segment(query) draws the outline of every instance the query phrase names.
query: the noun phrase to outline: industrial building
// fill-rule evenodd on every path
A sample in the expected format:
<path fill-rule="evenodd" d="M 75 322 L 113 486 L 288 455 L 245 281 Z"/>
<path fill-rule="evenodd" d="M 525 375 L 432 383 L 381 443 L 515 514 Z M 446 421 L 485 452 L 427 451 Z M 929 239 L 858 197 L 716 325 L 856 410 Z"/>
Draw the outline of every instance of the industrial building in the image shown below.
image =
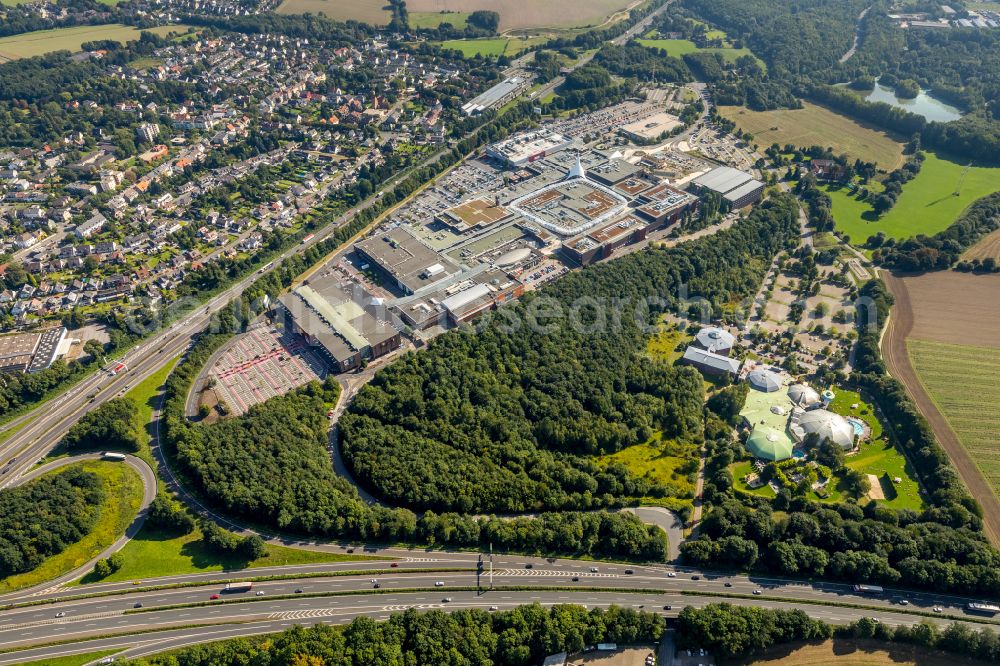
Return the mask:
<path fill-rule="evenodd" d="M 406 294 L 411 294 L 442 281 L 458 273 L 460 268 L 447 258 L 427 246 L 401 226 L 383 233 L 379 233 L 355 244 L 354 249 L 363 257 L 387 276 Z"/>
<path fill-rule="evenodd" d="M 567 148 L 572 145 L 573 140 L 560 134 L 543 129 L 520 133 L 503 141 L 492 144 L 486 148 L 487 155 L 507 166 L 517 168 L 542 159 Z"/>
<path fill-rule="evenodd" d="M 276 315 L 311 345 L 321 351 L 337 372 L 344 372 L 359 368 L 364 361 L 379 357 L 397 348 L 401 343 L 400 333 L 387 318 L 372 298 L 357 285 L 352 293 L 333 285 L 324 286 L 320 292 L 307 284 L 279 297 L 275 307 Z"/>
<path fill-rule="evenodd" d="M 691 344 L 685 351 L 681 359 L 683 363 L 694 367 L 704 374 L 713 376 L 732 375 L 737 375 L 740 367 L 740 361 L 723 355 L 701 349 Z"/>
<path fill-rule="evenodd" d="M 462 106 L 462 110 L 467 116 L 476 115 L 486 110 L 500 107 L 518 96 L 530 86 L 530 79 L 525 76 L 512 76 L 498 83 L 469 102 Z"/>
<path fill-rule="evenodd" d="M 692 180 L 688 188 L 696 193 L 703 194 L 711 192 L 719 195 L 728 209 L 735 210 L 752 204 L 760 200 L 764 190 L 764 183 L 755 179 L 749 174 L 733 168 L 722 166 Z"/>
<path fill-rule="evenodd" d="M 65 355 L 71 341 L 66 336 L 68 330 L 64 327 L 58 327 L 39 332 L 22 333 L 0 336 L 0 373 L 36 373 L 48 368 L 56 360 Z"/>

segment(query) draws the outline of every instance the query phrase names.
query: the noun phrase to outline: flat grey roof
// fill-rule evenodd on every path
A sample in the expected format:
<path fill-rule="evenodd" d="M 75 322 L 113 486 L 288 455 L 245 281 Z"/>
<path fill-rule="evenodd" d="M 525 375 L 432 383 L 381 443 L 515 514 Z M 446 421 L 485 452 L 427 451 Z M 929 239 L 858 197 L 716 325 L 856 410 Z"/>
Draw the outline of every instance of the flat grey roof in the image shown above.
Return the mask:
<path fill-rule="evenodd" d="M 489 107 L 501 100 L 506 96 L 514 92 L 526 82 L 524 78 L 515 76 L 506 79 L 498 83 L 475 98 L 469 104 L 479 107 Z"/>
<path fill-rule="evenodd" d="M 616 158 L 595 167 L 591 167 L 586 170 L 587 176 L 606 185 L 613 185 L 618 183 L 625 179 L 636 175 L 642 171 L 642 167 L 634 165 L 620 158 Z"/>
<path fill-rule="evenodd" d="M 396 279 L 402 286 L 412 292 L 441 280 L 458 272 L 458 266 L 446 257 L 432 250 L 403 228 L 398 227 L 387 232 L 376 234 L 356 244 L 355 247 L 360 250 Z M 434 271 L 425 272 L 434 266 Z"/>
<path fill-rule="evenodd" d="M 738 360 L 703 350 L 693 346 L 688 346 L 683 355 L 683 360 L 694 364 L 729 372 L 733 374 L 737 374 L 739 370 L 740 364 Z"/>
<path fill-rule="evenodd" d="M 730 192 L 750 181 L 754 180 L 750 174 L 738 170 L 731 167 L 724 166 L 715 169 L 695 179 L 693 183 L 701 187 L 723 194 Z"/>
<path fill-rule="evenodd" d="M 42 335 L 38 333 L 22 333 L 18 334 L 0 336 L 0 359 L 5 359 L 15 357 L 26 356 L 31 357 L 35 352 L 39 344 Z"/>
<path fill-rule="evenodd" d="M 752 180 L 725 194 L 724 199 L 734 202 L 746 195 L 750 194 L 764 187 L 762 182 L 756 180 Z"/>

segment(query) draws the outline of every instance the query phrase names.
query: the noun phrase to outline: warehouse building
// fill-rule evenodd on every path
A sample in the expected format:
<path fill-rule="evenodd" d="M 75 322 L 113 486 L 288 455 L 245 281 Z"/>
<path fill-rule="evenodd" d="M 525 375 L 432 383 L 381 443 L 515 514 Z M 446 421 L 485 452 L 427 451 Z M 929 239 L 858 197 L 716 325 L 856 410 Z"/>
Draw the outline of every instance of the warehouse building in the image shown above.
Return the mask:
<path fill-rule="evenodd" d="M 500 107 L 520 95 L 530 84 L 530 80 L 524 76 L 512 76 L 498 83 L 469 102 L 462 106 L 462 112 L 469 116 L 479 114 L 486 110 Z"/>
<path fill-rule="evenodd" d="M 71 341 L 66 336 L 68 330 L 64 327 L 57 327 L 38 332 L 12 334 L 0 336 L 0 373 L 36 373 L 48 368 L 59 358 L 65 354 Z"/>
<path fill-rule="evenodd" d="M 354 249 L 363 257 L 387 276 L 406 294 L 411 294 L 442 281 L 458 273 L 459 269 L 455 263 L 427 246 L 402 227 L 397 227 L 384 233 L 376 234 L 354 245 Z"/>
<path fill-rule="evenodd" d="M 293 330 L 324 355 L 338 373 L 359 368 L 364 361 L 380 357 L 398 347 L 401 342 L 400 332 L 384 316 L 367 293 L 358 288 L 352 293 L 331 285 L 322 288 L 322 294 L 307 284 L 278 298 L 276 314 Z"/>
<path fill-rule="evenodd" d="M 698 194 L 715 193 L 719 195 L 728 209 L 733 210 L 745 207 L 758 201 L 762 197 L 764 189 L 764 183 L 755 179 L 749 174 L 733 168 L 724 166 L 715 169 L 693 180 L 689 186 L 690 190 Z"/>

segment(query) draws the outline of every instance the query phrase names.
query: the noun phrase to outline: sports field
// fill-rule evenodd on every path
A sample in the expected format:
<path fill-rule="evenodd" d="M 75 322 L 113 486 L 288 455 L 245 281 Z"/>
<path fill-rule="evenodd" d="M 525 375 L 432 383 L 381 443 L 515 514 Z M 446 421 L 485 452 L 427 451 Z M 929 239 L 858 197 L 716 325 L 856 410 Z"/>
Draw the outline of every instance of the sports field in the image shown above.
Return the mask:
<path fill-rule="evenodd" d="M 133 27 L 119 24 L 107 24 L 109 25 L 83 26 L 31 32 L 0 38 L 0 58 L 10 60 L 37 56 L 59 50 L 79 51 L 83 43 L 99 40 L 116 40 L 122 42 L 137 40 L 141 31 Z M 185 25 L 170 25 L 152 28 L 147 30 L 163 37 L 171 32 L 183 33 L 189 27 Z"/>
<path fill-rule="evenodd" d="M 407 7 L 411 16 L 415 13 L 431 13 L 444 11 L 461 12 L 471 12 L 477 10 L 491 10 L 500 13 L 500 31 L 541 28 L 574 28 L 600 25 L 618 12 L 637 4 L 637 0 L 550 0 L 527 2 L 523 0 L 407 0 Z M 352 0 L 357 3 L 363 0 Z"/>
<path fill-rule="evenodd" d="M 932 235 L 950 226 L 968 206 L 978 199 L 1000 189 L 1000 168 L 970 166 L 966 174 L 966 165 L 943 158 L 933 153 L 927 153 L 920 172 L 915 179 L 904 185 L 895 207 L 878 219 L 868 204 L 854 199 L 846 189 L 830 190 L 837 229 L 850 236 L 853 245 L 863 244 L 868 237 L 882 231 L 887 237 L 902 239 L 921 234 Z M 960 186 L 959 195 L 955 195 L 956 188 Z"/>
<path fill-rule="evenodd" d="M 775 143 L 782 145 L 791 144 L 797 147 L 808 147 L 814 145 L 833 148 L 835 154 L 846 153 L 851 157 L 875 162 L 882 168 L 890 171 L 903 164 L 903 143 L 885 132 L 864 126 L 845 116 L 813 104 L 804 103 L 804 108 L 795 110 L 783 109 L 762 112 L 752 111 L 743 107 L 719 106 L 720 114 L 734 121 L 743 130 L 753 135 L 756 143 L 763 148 Z"/>
<path fill-rule="evenodd" d="M 1000 381 L 1000 348 L 951 344 L 913 339 L 908 339 L 907 346 L 910 358 L 921 383 L 971 456 L 996 493 L 1000 496 Z"/>
<path fill-rule="evenodd" d="M 323 14 L 330 18 L 343 21 L 354 20 L 375 25 L 386 25 L 391 18 L 390 13 L 384 9 L 388 3 L 383 0 L 285 0 L 277 9 L 278 14 L 300 14 L 304 13 Z"/>
<path fill-rule="evenodd" d="M 733 62 L 739 57 L 745 55 L 753 55 L 748 48 L 699 48 L 692 41 L 684 39 L 639 39 L 638 42 L 644 46 L 665 50 L 669 56 L 680 57 L 686 54 L 701 51 L 721 54 L 726 61 Z"/>

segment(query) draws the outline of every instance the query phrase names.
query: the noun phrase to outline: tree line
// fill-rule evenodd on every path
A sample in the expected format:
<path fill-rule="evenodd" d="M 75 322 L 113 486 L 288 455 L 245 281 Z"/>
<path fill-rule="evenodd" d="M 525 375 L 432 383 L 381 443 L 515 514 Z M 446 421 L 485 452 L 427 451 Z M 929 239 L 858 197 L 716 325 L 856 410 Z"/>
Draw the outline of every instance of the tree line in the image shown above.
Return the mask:
<path fill-rule="evenodd" d="M 532 604 L 492 613 L 481 610 L 462 610 L 449 613 L 439 610 L 420 612 L 414 609 L 391 615 L 387 621 L 379 622 L 367 617 L 359 617 L 340 627 L 317 625 L 311 628 L 297 626 L 278 634 L 260 638 L 242 638 L 186 648 L 170 654 L 149 657 L 131 663 L 158 666 L 235 666 L 245 664 L 267 664 L 271 666 L 313 664 L 329 666 L 396 666 L 400 664 L 424 664 L 438 666 L 490 665 L 497 666 L 535 666 L 551 653 L 576 652 L 600 642 L 630 643 L 651 643 L 659 640 L 665 626 L 663 618 L 656 614 L 618 607 L 586 609 L 575 605 L 555 605 L 548 609 Z"/>

